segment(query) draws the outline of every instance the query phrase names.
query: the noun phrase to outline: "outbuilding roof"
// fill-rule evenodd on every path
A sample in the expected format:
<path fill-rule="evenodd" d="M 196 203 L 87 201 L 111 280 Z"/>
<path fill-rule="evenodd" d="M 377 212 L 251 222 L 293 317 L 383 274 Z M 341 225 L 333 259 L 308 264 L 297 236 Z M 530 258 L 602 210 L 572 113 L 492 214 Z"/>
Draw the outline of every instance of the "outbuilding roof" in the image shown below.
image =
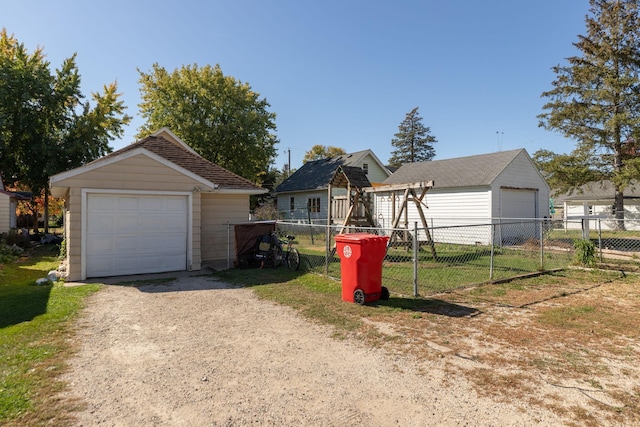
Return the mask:
<path fill-rule="evenodd" d="M 195 174 L 215 184 L 222 189 L 253 189 L 260 188 L 248 180 L 214 163 L 207 160 L 193 152 L 186 149 L 177 144 L 172 142 L 161 136 L 154 136 L 153 135 L 142 139 L 95 161 L 98 162 L 103 159 L 118 155 L 139 148 L 143 148 L 150 151 Z"/>
<path fill-rule="evenodd" d="M 519 154 L 526 151 L 522 148 L 506 151 L 448 159 L 404 164 L 387 179 L 383 184 L 399 184 L 428 181 L 434 181 L 434 187 L 441 188 L 467 187 L 478 186 L 489 186 Z"/>
<path fill-rule="evenodd" d="M 30 192 L 21 192 L 4 190 L 0 189 L 0 194 L 3 194 L 8 196 L 17 200 L 31 200 L 32 198 L 32 193 Z"/>
<path fill-rule="evenodd" d="M 375 155 L 370 149 L 357 152 L 306 162 L 287 179 L 276 188 L 276 193 L 300 191 L 309 191 L 326 189 L 340 166 L 348 166 L 359 167 L 359 163 L 368 155 L 369 155 L 384 168 Z"/>
<path fill-rule="evenodd" d="M 260 194 L 267 191 L 248 180 L 200 156 L 192 149 L 166 129 L 162 130 L 80 167 L 52 176 L 50 180 L 52 188 L 59 182 L 63 180 L 111 163 L 125 157 L 139 153 L 149 152 L 158 159 L 174 165 L 216 190 L 233 192 L 238 191 L 243 193 Z"/>
<path fill-rule="evenodd" d="M 602 180 L 588 183 L 583 185 L 574 191 L 559 195 L 553 198 L 557 203 L 561 203 L 565 201 L 603 201 L 612 202 L 615 196 L 615 188 L 612 182 L 608 180 Z M 640 198 L 640 184 L 636 181 L 632 181 L 628 187 L 624 189 L 623 194 L 625 199 L 635 199 Z"/>

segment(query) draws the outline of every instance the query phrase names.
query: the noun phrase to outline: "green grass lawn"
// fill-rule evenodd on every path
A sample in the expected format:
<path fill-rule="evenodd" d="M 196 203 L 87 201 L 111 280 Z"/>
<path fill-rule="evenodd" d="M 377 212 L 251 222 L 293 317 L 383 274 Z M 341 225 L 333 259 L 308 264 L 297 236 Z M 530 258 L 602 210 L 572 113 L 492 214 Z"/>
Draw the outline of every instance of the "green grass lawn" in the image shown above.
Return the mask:
<path fill-rule="evenodd" d="M 35 285 L 36 280 L 45 277 L 49 271 L 58 267 L 57 247 L 49 245 L 34 249 L 30 256 L 0 266 L 0 425 L 40 425 L 61 423 L 60 414 L 64 414 L 64 407 L 55 401 L 56 395 L 63 385 L 57 378 L 65 369 L 66 358 L 72 350 L 67 340 L 75 318 L 87 295 L 99 289 L 99 285 L 90 285 L 75 287 L 64 287 L 62 281 L 52 285 Z"/>
<path fill-rule="evenodd" d="M 491 248 L 471 245 L 435 244 L 437 259 L 434 259 L 430 250 L 423 248 L 418 254 L 417 282 L 419 295 L 431 295 L 466 286 L 473 286 L 495 280 L 499 280 L 542 271 L 568 267 L 572 262 L 572 253 L 544 252 L 542 258 L 538 247 L 516 249 L 496 248 L 492 257 Z M 383 263 L 382 284 L 393 292 L 405 295 L 413 295 L 414 268 L 412 251 L 405 248 L 395 248 L 389 247 Z M 326 258 L 324 248 L 301 245 L 299 249 L 303 260 L 303 265 L 311 266 L 313 271 L 323 274 L 327 272 L 330 277 L 341 278 L 340 258 L 336 255 L 330 258 L 329 266 L 325 270 Z"/>

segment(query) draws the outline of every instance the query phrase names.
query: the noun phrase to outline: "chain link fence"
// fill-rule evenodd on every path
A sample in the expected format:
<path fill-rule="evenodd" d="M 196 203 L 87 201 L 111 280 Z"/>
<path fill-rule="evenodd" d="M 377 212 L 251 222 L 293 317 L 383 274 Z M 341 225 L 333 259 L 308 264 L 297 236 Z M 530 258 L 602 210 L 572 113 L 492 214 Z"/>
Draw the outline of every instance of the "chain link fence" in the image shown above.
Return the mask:
<path fill-rule="evenodd" d="M 619 219 L 586 217 L 569 221 L 560 221 L 554 228 L 554 236 L 562 236 L 573 241 L 580 239 L 590 240 L 594 243 L 598 251 L 599 262 L 605 262 L 614 260 L 633 261 L 640 261 L 640 219 Z"/>
<path fill-rule="evenodd" d="M 395 294 L 410 296 L 427 296 L 456 289 L 507 279 L 542 271 L 568 267 L 574 260 L 574 245 L 576 240 L 588 239 L 594 242 L 600 261 L 623 258 L 640 260 L 640 220 L 625 222 L 625 229 L 605 229 L 602 223 L 594 219 L 586 220 L 557 221 L 533 219 L 502 219 L 486 224 L 454 225 L 418 228 L 416 223 L 412 228 L 385 228 L 329 226 L 296 222 L 276 221 L 277 233 L 295 235 L 295 246 L 301 254 L 301 268 L 341 280 L 340 256 L 336 252 L 335 236 L 340 233 L 345 234 L 362 232 L 385 236 L 389 238 L 386 256 L 383 261 L 382 284 Z"/>
<path fill-rule="evenodd" d="M 389 237 L 387 253 L 383 263 L 383 285 L 393 293 L 404 295 L 430 295 L 450 290 L 550 269 L 566 267 L 571 262 L 573 255 L 573 241 L 562 236 L 552 241 L 550 234 L 552 224 L 547 221 L 518 220 L 489 224 L 435 227 L 420 229 L 415 224 L 413 229 L 367 228 L 350 227 L 344 231 L 340 226 L 333 227 L 283 222 L 277 222 L 278 232 L 296 235 L 296 246 L 302 255 L 304 266 L 308 269 L 340 280 L 340 259 L 335 249 L 335 235 L 339 233 L 350 233 L 365 232 Z"/>

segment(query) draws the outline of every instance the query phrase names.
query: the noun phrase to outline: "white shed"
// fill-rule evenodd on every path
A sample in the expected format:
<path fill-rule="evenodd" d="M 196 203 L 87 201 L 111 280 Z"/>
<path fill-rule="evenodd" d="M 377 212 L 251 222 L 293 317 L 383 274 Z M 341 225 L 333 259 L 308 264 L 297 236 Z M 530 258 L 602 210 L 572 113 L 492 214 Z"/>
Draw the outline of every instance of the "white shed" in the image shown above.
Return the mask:
<path fill-rule="evenodd" d="M 507 151 L 441 160 L 405 164 L 384 182 L 382 186 L 375 189 L 374 206 L 375 218 L 381 227 L 390 227 L 394 219 L 394 203 L 402 203 L 403 192 L 398 191 L 398 186 L 433 181 L 433 186 L 422 201 L 423 211 L 429 227 L 441 227 L 478 224 L 517 223 L 510 227 L 501 227 L 501 241 L 522 239 L 534 232 L 529 225 L 523 225 L 522 219 L 545 218 L 549 216 L 549 187 L 524 148 Z M 401 227 L 412 227 L 416 221 L 421 227 L 420 213 L 414 203 L 409 203 L 407 213 L 401 222 Z M 491 241 L 491 234 L 488 227 L 479 235 L 469 232 L 465 243 L 487 243 Z M 434 240 L 438 241 L 438 233 L 434 232 Z M 384 185 L 388 186 L 394 190 L 386 190 Z"/>

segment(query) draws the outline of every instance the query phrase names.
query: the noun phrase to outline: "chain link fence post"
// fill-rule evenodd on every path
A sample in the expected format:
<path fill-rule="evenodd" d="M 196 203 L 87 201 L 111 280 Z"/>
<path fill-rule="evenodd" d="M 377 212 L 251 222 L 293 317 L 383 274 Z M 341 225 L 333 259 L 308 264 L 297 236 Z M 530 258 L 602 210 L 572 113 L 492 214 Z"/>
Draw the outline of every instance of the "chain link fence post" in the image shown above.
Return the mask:
<path fill-rule="evenodd" d="M 540 251 L 540 271 L 544 270 L 544 235 L 543 231 L 544 227 L 546 224 L 543 222 L 539 222 L 539 231 Z"/>
<path fill-rule="evenodd" d="M 331 249 L 330 250 L 331 242 L 331 225 L 327 224 L 326 234 L 325 241 L 325 258 L 324 271 L 324 275 L 328 277 L 329 275 L 329 260 Z"/>
<path fill-rule="evenodd" d="M 490 274 L 489 279 L 493 281 L 494 271 L 493 273 L 494 261 L 494 256 L 495 238 L 496 224 L 494 223 L 492 224 L 491 225 L 491 236 L 490 241 L 491 239 L 490 262 Z"/>
<path fill-rule="evenodd" d="M 604 262 L 603 261 L 602 239 L 601 219 L 598 219 L 598 247 L 599 251 L 600 263 Z"/>
<path fill-rule="evenodd" d="M 412 241 L 413 249 L 413 297 L 419 297 L 418 286 L 418 266 L 419 258 L 418 256 L 419 252 L 417 220 L 414 224 L 413 237 Z"/>

